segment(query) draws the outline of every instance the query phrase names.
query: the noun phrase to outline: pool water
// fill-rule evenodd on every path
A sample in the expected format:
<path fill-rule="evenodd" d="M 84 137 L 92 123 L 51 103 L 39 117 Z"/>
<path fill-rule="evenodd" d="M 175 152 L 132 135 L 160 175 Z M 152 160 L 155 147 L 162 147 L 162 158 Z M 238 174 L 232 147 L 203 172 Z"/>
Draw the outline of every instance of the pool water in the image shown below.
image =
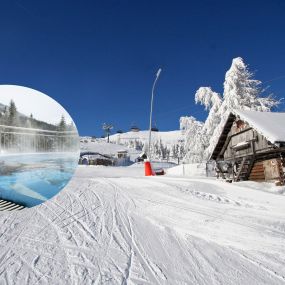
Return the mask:
<path fill-rule="evenodd" d="M 11 201 L 27 207 L 32 207 L 42 203 L 56 195 L 61 190 L 62 190 L 72 177 L 77 166 L 79 154 L 71 153 L 43 153 L 39 154 L 0 155 L 0 199 Z"/>

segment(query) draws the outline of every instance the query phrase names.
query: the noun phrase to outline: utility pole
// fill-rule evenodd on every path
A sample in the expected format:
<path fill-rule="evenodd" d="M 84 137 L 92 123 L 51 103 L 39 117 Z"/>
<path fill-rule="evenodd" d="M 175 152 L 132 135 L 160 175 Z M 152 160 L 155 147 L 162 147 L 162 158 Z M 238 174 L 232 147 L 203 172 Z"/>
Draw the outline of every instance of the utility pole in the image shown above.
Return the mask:
<path fill-rule="evenodd" d="M 153 104 L 154 95 L 154 91 L 156 84 L 157 81 L 159 77 L 162 70 L 163 69 L 159 68 L 156 74 L 156 77 L 153 84 L 152 88 L 151 103 L 150 111 L 149 128 L 149 139 L 148 152 L 148 156 L 150 162 L 151 160 L 151 137 L 152 121 Z"/>
<path fill-rule="evenodd" d="M 104 123 L 102 126 L 102 129 L 106 132 L 107 136 L 107 141 L 109 144 L 109 136 L 111 132 L 112 128 L 113 130 L 113 125 Z"/>

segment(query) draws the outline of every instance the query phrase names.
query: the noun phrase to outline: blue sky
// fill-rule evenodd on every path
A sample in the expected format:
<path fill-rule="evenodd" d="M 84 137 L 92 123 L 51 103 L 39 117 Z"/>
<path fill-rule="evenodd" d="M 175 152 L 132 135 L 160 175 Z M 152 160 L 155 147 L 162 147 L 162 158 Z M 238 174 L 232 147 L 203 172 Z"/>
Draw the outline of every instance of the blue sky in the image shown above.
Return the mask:
<path fill-rule="evenodd" d="M 211 86 L 216 92 L 222 92 L 225 71 L 230 67 L 232 58 L 241 56 L 256 74 L 256 78 L 262 80 L 278 98 L 285 97 L 285 1 L 280 0 L 256 1 L 147 1 L 120 1 L 116 0 L 92 1 L 71 1 L 53 0 L 45 1 L 1 0 L 0 5 L 0 84 L 16 84 L 34 88 L 54 98 L 68 111 L 74 120 L 81 135 L 102 135 L 101 126 L 104 122 L 114 123 L 116 129 L 128 130 L 133 122 L 143 129 L 148 127 L 150 92 L 155 73 L 160 66 L 163 70 L 157 88 L 154 111 L 154 120 L 160 130 L 178 129 L 180 115 L 193 115 L 203 121 L 206 115 L 201 106 L 194 105 L 194 92 L 201 86 Z M 284 103 L 279 110 L 285 110 Z"/>

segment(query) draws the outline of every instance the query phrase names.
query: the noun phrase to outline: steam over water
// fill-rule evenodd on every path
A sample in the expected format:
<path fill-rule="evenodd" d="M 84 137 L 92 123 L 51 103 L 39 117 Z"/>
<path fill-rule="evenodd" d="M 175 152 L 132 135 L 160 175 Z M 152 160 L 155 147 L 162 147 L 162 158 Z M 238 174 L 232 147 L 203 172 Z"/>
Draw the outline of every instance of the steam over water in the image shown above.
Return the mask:
<path fill-rule="evenodd" d="M 72 177 L 78 163 L 79 153 L 61 153 L 51 152 L 49 153 L 19 154 L 7 155 L 0 155 L 0 199 L 11 201 L 28 207 L 36 206 L 56 195 L 68 182 Z"/>

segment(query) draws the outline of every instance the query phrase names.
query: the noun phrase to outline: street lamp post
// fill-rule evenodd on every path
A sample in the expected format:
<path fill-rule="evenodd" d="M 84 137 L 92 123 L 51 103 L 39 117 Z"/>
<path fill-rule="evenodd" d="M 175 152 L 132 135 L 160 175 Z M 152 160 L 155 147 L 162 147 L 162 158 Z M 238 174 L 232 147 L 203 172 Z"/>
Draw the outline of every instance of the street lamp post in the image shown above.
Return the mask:
<path fill-rule="evenodd" d="M 157 81 L 159 77 L 162 70 L 163 69 L 159 68 L 156 74 L 156 77 L 153 84 L 152 89 L 151 104 L 150 111 L 149 128 L 149 137 L 148 152 L 148 156 L 150 162 L 151 160 L 151 137 L 152 121 L 153 104 L 154 95 L 154 91 L 156 84 Z"/>

